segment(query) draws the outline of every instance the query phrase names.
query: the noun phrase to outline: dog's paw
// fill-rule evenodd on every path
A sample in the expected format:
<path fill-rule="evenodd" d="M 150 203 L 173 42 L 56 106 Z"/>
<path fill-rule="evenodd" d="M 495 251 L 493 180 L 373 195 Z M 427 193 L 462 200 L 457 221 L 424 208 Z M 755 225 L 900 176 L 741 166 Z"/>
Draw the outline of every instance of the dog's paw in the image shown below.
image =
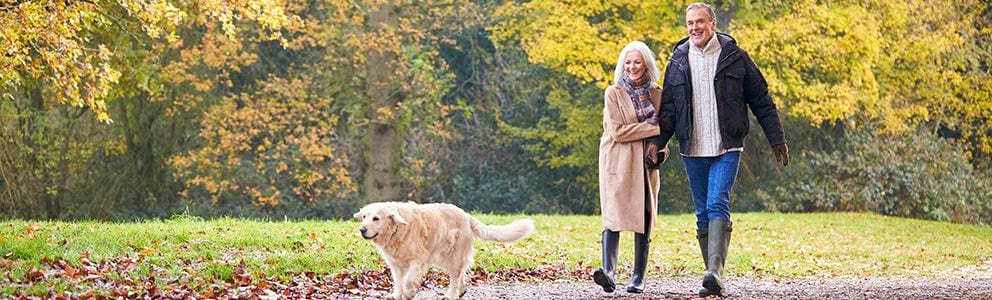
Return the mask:
<path fill-rule="evenodd" d="M 466 294 L 467 290 L 463 291 L 462 291 L 456 295 L 455 292 L 450 291 L 445 295 L 444 299 L 449 300 L 461 299 L 465 294 Z"/>

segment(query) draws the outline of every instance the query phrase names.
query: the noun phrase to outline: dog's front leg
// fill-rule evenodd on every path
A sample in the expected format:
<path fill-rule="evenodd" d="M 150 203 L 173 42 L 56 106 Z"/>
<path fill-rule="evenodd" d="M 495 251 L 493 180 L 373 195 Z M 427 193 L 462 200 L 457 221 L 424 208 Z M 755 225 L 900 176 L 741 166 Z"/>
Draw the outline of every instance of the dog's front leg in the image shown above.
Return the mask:
<path fill-rule="evenodd" d="M 404 296 L 408 299 L 413 299 L 419 290 L 423 277 L 427 271 L 428 265 L 422 262 L 411 262 L 411 263 L 407 271 L 404 275 L 403 282 L 407 284 L 404 288 Z"/>
<path fill-rule="evenodd" d="M 393 292 L 386 298 L 393 300 L 400 300 L 407 299 L 404 296 L 407 286 L 405 279 L 405 275 L 409 266 L 405 264 L 393 263 L 391 264 L 387 264 L 390 268 L 393 281 Z"/>

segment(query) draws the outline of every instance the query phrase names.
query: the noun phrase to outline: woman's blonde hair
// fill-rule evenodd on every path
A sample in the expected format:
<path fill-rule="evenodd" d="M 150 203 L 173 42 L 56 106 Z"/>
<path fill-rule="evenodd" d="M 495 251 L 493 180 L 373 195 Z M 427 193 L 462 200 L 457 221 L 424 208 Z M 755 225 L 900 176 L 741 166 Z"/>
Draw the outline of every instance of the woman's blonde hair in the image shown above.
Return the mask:
<path fill-rule="evenodd" d="M 655 61 L 655 57 L 653 53 L 646 44 L 640 41 L 633 41 L 626 45 L 621 52 L 619 56 L 615 70 L 615 75 L 613 83 L 619 83 L 624 73 L 624 64 L 626 55 L 631 51 L 638 51 L 643 55 L 644 62 L 647 67 L 645 74 L 648 78 L 650 82 L 654 82 L 660 79 L 660 72 Z"/>

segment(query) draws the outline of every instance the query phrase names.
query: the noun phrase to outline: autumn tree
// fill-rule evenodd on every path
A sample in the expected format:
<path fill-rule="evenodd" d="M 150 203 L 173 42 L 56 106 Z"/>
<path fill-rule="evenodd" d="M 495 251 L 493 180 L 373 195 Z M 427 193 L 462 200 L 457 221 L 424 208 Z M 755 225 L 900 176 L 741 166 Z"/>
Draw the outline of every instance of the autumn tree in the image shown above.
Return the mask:
<path fill-rule="evenodd" d="M 284 26 L 286 18 L 272 18 L 271 13 L 281 11 L 270 6 L 237 1 L 203 1 L 180 7 L 169 1 L 126 1 L 7 1 L 0 8 L 0 26 L 6 28 L 0 35 L 5 56 L 0 57 L 0 80 L 3 98 L 0 102 L 3 124 L 2 154 L 0 164 L 4 179 L 2 205 L 15 212 L 15 216 L 51 218 L 93 211 L 104 217 L 120 196 L 114 192 L 129 187 L 119 179 L 139 176 L 108 176 L 104 182 L 94 182 L 93 168 L 102 166 L 98 161 L 104 158 L 129 156 L 137 145 L 152 145 L 131 139 L 137 135 L 118 136 L 115 125 L 100 126 L 94 123 L 115 124 L 110 114 L 115 104 L 126 112 L 129 105 L 151 102 L 131 100 L 143 99 L 161 90 L 154 58 L 168 45 L 179 42 L 176 30 L 189 15 L 196 15 L 201 23 L 215 23 L 229 28 L 232 19 L 257 20 L 266 31 Z M 122 158 L 143 166 L 163 165 L 165 154 L 146 161 L 140 157 Z M 125 121 L 124 128 L 148 127 L 149 123 L 129 124 Z M 138 112 L 144 116 L 155 115 L 153 110 L 142 111 Z M 106 171 L 127 173 L 129 168 Z M 145 141 L 155 140 L 153 136 L 144 135 Z M 92 191 L 96 193 L 74 194 L 81 191 Z M 87 207 L 86 203 L 103 204 Z M 99 188 L 87 189 L 88 184 Z M 87 201 L 72 201 L 80 198 Z"/>
<path fill-rule="evenodd" d="M 315 211 L 317 207 L 335 206 L 342 210 L 323 213 L 344 216 L 358 202 L 396 200 L 413 196 L 414 191 L 431 182 L 438 170 L 437 160 L 443 156 L 445 141 L 455 138 L 445 117 L 454 109 L 441 99 L 451 82 L 447 67 L 438 57 L 438 45 L 447 43 L 441 33 L 442 29 L 458 29 L 435 21 L 473 16 L 461 13 L 474 8 L 465 2 L 411 3 L 331 1 L 294 6 L 290 11 L 300 16 L 306 25 L 285 35 L 286 49 L 266 47 L 264 42 L 245 39 L 227 41 L 218 36 L 223 47 L 189 48 L 188 59 L 177 61 L 175 73 L 181 87 L 192 88 L 191 107 L 211 108 L 204 115 L 195 147 L 172 161 L 179 179 L 188 184 L 184 196 L 201 201 L 208 198 L 214 207 L 256 207 L 266 211 Z M 237 82 L 203 85 L 217 75 L 244 80 Z M 203 77 L 186 75 L 192 70 L 206 67 L 209 71 Z M 245 94 L 237 97 L 210 96 L 232 91 Z M 294 138 L 288 147 L 274 147 L 280 140 Z M 313 132 L 313 139 L 299 139 L 295 137 L 303 132 Z M 320 193 L 302 194 L 298 191 L 311 186 Z M 246 57 L 227 63 L 211 61 L 240 56 Z M 270 88 L 276 82 L 291 83 L 292 87 Z M 294 147 L 324 149 L 315 153 L 298 150 Z M 249 26 L 246 32 L 237 31 L 237 36 L 252 36 Z M 270 97 L 269 102 L 249 102 L 261 97 Z M 260 129 L 258 122 L 269 123 L 280 121 Z M 214 48 L 228 48 L 223 56 Z M 287 101 L 298 103 L 280 109 Z M 259 92 L 258 87 L 272 91 L 280 93 Z"/>
<path fill-rule="evenodd" d="M 879 128 L 888 134 L 911 131 L 921 124 L 926 124 L 934 134 L 944 128 L 952 130 L 973 149 L 988 152 L 989 115 L 992 110 L 992 97 L 986 88 L 992 81 L 989 71 L 978 58 L 988 57 L 989 47 L 980 42 L 990 29 L 977 22 L 988 8 L 988 4 L 977 1 L 954 1 L 937 3 L 929 1 L 843 1 L 827 3 L 801 1 L 794 4 L 788 14 L 774 14 L 775 8 L 757 7 L 756 11 L 770 11 L 771 15 L 756 14 L 748 18 L 738 18 L 732 29 L 745 49 L 751 49 L 752 56 L 765 71 L 770 90 L 789 114 L 805 118 L 814 123 L 839 123 L 855 127 L 870 123 L 882 124 Z M 774 28 L 789 28 L 780 32 Z"/>
<path fill-rule="evenodd" d="M 430 173 L 438 168 L 437 161 L 444 153 L 446 141 L 455 138 L 451 131 L 452 124 L 444 118 L 455 108 L 441 99 L 451 84 L 449 68 L 439 56 L 440 46 L 454 43 L 446 34 L 457 31 L 478 19 L 477 6 L 469 1 L 441 1 L 424 3 L 412 1 L 369 1 L 360 3 L 358 12 L 367 22 L 354 33 L 352 46 L 356 49 L 356 61 L 364 64 L 365 98 L 365 117 L 364 173 L 361 202 L 395 201 L 410 198 L 430 180 Z"/>
<path fill-rule="evenodd" d="M 912 134 L 918 126 L 927 126 L 933 132 L 968 144 L 975 158 L 987 154 L 990 111 L 989 70 L 983 59 L 989 57 L 988 34 L 988 4 L 980 1 L 931 2 L 839 1 L 828 2 L 808 1 L 716 1 L 719 29 L 729 33 L 750 53 L 766 77 L 774 100 L 781 110 L 792 139 L 831 146 L 844 136 L 835 132 L 836 126 L 855 128 L 878 128 L 889 134 Z M 534 1 L 506 3 L 496 16 L 504 19 L 492 28 L 494 40 L 503 47 L 520 47 L 531 62 L 553 70 L 553 81 L 570 83 L 552 88 L 545 98 L 551 111 L 540 123 L 509 124 L 508 132 L 528 140 L 528 149 L 539 157 L 536 161 L 554 166 L 577 166 L 588 170 L 582 178 L 595 186 L 595 144 L 599 131 L 601 95 L 581 90 L 607 86 L 618 49 L 631 40 L 643 40 L 657 53 L 659 66 L 665 66 L 675 42 L 685 36 L 684 2 L 606 3 Z M 778 172 L 768 159 L 744 160 L 741 185 L 745 187 L 774 178 Z M 674 195 L 680 193 L 680 175 L 671 169 L 662 171 L 663 180 L 674 184 Z M 772 157 L 760 147 L 748 147 L 747 151 L 761 157 Z M 760 132 L 752 132 L 747 145 L 760 145 Z M 974 159 L 973 164 L 982 165 L 983 159 Z M 679 163 L 675 156 L 675 170 Z"/>
<path fill-rule="evenodd" d="M 505 120 L 501 124 L 507 133 L 525 139 L 528 151 L 535 153 L 535 163 L 555 169 L 566 168 L 579 168 L 577 176 L 586 198 L 594 198 L 597 192 L 596 153 L 602 129 L 602 90 L 611 83 L 613 70 L 620 51 L 630 41 L 642 40 L 656 52 L 658 66 L 664 66 L 672 43 L 685 34 L 681 27 L 671 26 L 679 17 L 681 9 L 679 4 L 660 1 L 599 3 L 593 2 L 532 1 L 525 3 L 506 2 L 494 15 L 500 21 L 491 28 L 493 39 L 497 45 L 506 48 L 518 48 L 525 52 L 528 61 L 548 68 L 552 71 L 549 80 L 537 84 L 545 84 L 545 92 L 539 97 L 548 103 L 539 120 L 521 123 Z"/>

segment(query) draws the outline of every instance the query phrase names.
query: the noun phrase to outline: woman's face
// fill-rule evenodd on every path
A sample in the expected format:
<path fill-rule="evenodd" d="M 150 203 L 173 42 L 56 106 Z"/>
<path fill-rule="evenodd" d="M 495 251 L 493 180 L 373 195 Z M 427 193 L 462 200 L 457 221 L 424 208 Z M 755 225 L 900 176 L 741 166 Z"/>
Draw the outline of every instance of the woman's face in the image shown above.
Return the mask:
<path fill-rule="evenodd" d="M 646 69 L 644 61 L 643 56 L 639 51 L 629 51 L 625 56 L 624 65 L 625 75 L 632 80 L 639 80 L 645 73 Z"/>

